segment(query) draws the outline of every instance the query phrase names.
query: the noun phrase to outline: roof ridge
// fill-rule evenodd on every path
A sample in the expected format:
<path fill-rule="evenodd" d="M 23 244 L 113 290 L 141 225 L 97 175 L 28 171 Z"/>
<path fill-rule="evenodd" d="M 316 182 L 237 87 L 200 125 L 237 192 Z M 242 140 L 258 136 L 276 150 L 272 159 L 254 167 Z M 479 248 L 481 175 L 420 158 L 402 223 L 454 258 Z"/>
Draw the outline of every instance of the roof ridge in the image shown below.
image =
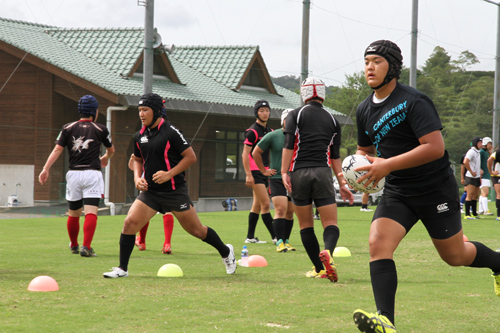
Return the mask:
<path fill-rule="evenodd" d="M 176 48 L 184 48 L 182 49 L 193 48 L 212 49 L 229 49 L 248 48 L 254 48 L 258 49 L 260 47 L 257 45 L 208 45 L 191 45 L 177 46 L 176 44 Z"/>
<path fill-rule="evenodd" d="M 58 28 L 55 26 L 44 24 L 29 22 L 27 21 L 17 20 L 6 18 L 0 17 L 0 20 L 8 22 L 17 23 L 19 23 L 35 27 L 54 28 Z"/>
<path fill-rule="evenodd" d="M 53 31 L 102 31 L 142 31 L 145 29 L 143 28 L 138 27 L 128 28 L 72 28 L 52 27 L 48 27 L 50 28 L 45 30 L 48 31 L 48 30 Z"/>

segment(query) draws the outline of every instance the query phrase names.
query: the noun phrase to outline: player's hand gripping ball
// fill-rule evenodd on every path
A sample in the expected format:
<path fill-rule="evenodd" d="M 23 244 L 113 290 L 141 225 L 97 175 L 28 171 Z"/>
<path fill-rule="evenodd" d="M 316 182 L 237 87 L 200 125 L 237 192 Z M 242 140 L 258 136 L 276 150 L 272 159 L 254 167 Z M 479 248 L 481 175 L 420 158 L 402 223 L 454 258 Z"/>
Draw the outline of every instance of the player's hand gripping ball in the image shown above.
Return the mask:
<path fill-rule="evenodd" d="M 372 183 L 365 188 L 364 185 L 368 179 L 365 179 L 362 183 L 357 183 L 357 180 L 363 176 L 367 171 L 355 171 L 356 168 L 371 164 L 371 162 L 363 155 L 350 155 L 343 160 L 342 167 L 342 172 L 348 184 L 354 189 L 361 192 L 368 193 L 374 193 L 378 192 L 384 188 L 385 182 L 385 178 L 379 180 L 378 184 L 374 187 Z"/>

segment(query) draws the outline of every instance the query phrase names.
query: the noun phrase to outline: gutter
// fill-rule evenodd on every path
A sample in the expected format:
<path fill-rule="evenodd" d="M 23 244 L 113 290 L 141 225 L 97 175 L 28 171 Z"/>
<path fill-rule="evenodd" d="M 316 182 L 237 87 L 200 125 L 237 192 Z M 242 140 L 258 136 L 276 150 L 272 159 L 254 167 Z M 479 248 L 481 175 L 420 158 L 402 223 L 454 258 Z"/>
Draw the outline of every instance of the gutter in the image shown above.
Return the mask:
<path fill-rule="evenodd" d="M 105 169 L 105 185 L 104 202 L 107 207 L 110 207 L 110 215 L 114 216 L 116 211 L 114 203 L 109 201 L 110 176 L 110 170 L 111 159 L 110 159 Z M 111 137 L 112 111 L 124 111 L 128 109 L 128 106 L 111 106 L 107 108 L 106 122 L 106 126 L 108 130 Z"/>

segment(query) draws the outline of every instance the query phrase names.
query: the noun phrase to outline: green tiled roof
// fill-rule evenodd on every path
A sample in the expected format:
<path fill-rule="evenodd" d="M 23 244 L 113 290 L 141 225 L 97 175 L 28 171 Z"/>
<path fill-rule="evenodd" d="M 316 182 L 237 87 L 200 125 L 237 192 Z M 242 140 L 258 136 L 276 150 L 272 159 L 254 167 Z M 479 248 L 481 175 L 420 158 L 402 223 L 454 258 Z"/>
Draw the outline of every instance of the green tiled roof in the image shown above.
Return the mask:
<path fill-rule="evenodd" d="M 144 30 L 138 29 L 46 29 L 45 32 L 59 41 L 69 46 L 73 49 L 84 54 L 89 58 L 104 66 L 108 69 L 116 73 L 126 76 L 137 60 L 143 50 L 144 42 Z"/>
<path fill-rule="evenodd" d="M 0 18 L 0 40 L 63 70 L 100 87 L 118 96 L 139 98 L 143 91 L 142 77 L 127 77 L 141 55 L 144 44 L 143 28 L 121 29 L 67 29 Z M 169 100 L 166 108 L 197 112 L 205 112 L 209 109 L 216 113 L 237 114 L 253 117 L 253 105 L 257 99 L 267 99 L 273 108 L 272 117 L 279 118 L 278 110 L 301 106 L 300 95 L 276 85 L 277 95 L 264 91 L 246 89 L 234 90 L 258 50 L 258 46 L 186 46 L 176 47 L 175 53 L 167 56 L 182 84 L 178 84 L 166 79 L 153 78 L 153 91 Z M 342 114 L 332 110 L 333 113 L 349 123 L 349 118 Z"/>
<path fill-rule="evenodd" d="M 235 89 L 243 76 L 248 66 L 258 49 L 258 47 L 254 46 L 243 47 L 239 46 L 213 47 L 213 46 L 184 46 L 176 48 L 173 57 L 181 62 L 231 89 Z"/>

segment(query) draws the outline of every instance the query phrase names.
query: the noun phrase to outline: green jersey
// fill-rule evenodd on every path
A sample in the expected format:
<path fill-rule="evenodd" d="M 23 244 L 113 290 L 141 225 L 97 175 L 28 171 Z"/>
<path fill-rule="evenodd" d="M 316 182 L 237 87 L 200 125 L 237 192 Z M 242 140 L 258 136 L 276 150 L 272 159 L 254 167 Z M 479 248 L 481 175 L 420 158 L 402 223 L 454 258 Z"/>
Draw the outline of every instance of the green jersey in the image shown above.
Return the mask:
<path fill-rule="evenodd" d="M 490 156 L 489 152 L 485 149 L 481 149 L 480 152 L 480 163 L 482 171 L 483 169 L 483 174 L 481 178 L 486 179 L 490 179 L 490 174 L 487 167 L 487 161 Z"/>
<path fill-rule="evenodd" d="M 269 178 L 282 179 L 281 172 L 282 152 L 284 144 L 285 136 L 282 129 L 279 129 L 268 133 L 259 141 L 258 146 L 264 151 L 269 150 L 270 158 L 270 169 L 276 169 L 277 173 Z"/>

